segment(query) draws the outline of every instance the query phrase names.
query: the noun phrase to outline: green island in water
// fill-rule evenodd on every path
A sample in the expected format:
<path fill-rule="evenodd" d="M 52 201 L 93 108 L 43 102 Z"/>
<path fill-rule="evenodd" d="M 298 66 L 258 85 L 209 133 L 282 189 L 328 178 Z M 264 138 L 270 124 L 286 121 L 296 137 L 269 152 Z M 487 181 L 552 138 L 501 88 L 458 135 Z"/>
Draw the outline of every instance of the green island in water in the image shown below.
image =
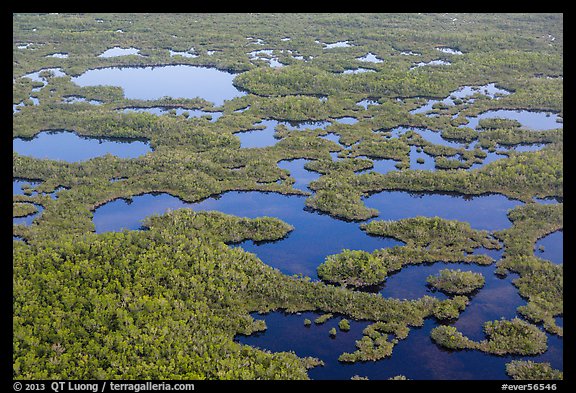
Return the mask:
<path fill-rule="evenodd" d="M 195 14 L 131 13 L 14 13 L 13 18 L 13 259 L 12 378 L 19 380 L 98 380 L 479 379 L 562 380 L 563 372 L 563 14 L 404 13 L 203 13 Z"/>

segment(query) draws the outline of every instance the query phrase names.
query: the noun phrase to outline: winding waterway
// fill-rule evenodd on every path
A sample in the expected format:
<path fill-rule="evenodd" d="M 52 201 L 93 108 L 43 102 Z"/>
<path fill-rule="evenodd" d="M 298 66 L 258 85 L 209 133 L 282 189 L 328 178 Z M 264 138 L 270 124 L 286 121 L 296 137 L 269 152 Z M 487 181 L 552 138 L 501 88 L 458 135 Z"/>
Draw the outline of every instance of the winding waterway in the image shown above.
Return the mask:
<path fill-rule="evenodd" d="M 336 360 L 342 352 L 352 352 L 368 321 L 351 321 L 350 332 L 339 331 L 334 339 L 327 332 L 343 318 L 338 315 L 321 325 L 304 326 L 304 318 L 313 320 L 319 315 L 312 312 L 288 315 L 280 312 L 253 316 L 266 321 L 267 331 L 249 336 L 237 336 L 236 341 L 274 351 L 293 351 L 300 356 L 313 356 L 324 360 L 325 366 L 312 368 L 309 373 L 312 379 L 348 379 L 357 374 L 372 379 L 386 379 L 400 374 L 412 379 L 507 379 L 504 365 L 512 359 L 525 359 L 550 362 L 553 368 L 563 369 L 563 340 L 547 333 L 549 349 L 537 357 L 493 356 L 477 351 L 446 351 L 430 340 L 430 330 L 439 324 L 434 318 L 427 318 L 422 327 L 412 327 L 407 338 L 397 344 L 391 357 L 376 362 L 344 364 Z M 195 203 L 188 203 L 166 193 L 136 195 L 129 200 L 117 199 L 98 207 L 92 214 L 97 233 L 126 229 L 141 230 L 144 217 L 180 208 L 189 208 L 198 211 L 214 210 L 243 217 L 273 216 L 290 224 L 296 228 L 280 241 L 257 243 L 249 241 L 231 245 L 256 254 L 263 262 L 289 275 L 302 274 L 317 280 L 316 268 L 330 255 L 349 249 L 368 251 L 402 245 L 398 240 L 367 235 L 360 227 L 360 223 L 336 219 L 305 207 L 306 196 L 287 196 L 274 193 L 232 191 Z M 80 86 L 108 85 L 121 86 L 127 98 L 156 99 L 165 96 L 190 98 L 201 97 L 217 105 L 244 94 L 232 86 L 233 74 L 206 68 L 180 65 L 157 67 L 120 67 L 91 70 L 72 80 Z M 438 263 L 408 266 L 390 276 L 381 287 L 375 289 L 383 296 L 404 299 L 416 299 L 428 294 L 445 300 L 446 295 L 432 290 L 426 285 L 426 277 L 447 267 L 483 273 L 486 285 L 473 296 L 469 305 L 453 325 L 473 340 L 483 340 L 482 325 L 485 321 L 518 316 L 516 308 L 526 303 L 512 282 L 514 274 L 502 279 L 494 274 L 495 266 Z M 472 228 L 493 231 L 511 227 L 506 212 L 522 203 L 500 195 L 467 196 L 432 193 L 417 194 L 400 191 L 386 191 L 363 197 L 365 206 L 379 210 L 378 220 L 398 220 L 417 216 L 438 217 L 468 222 Z M 21 155 L 76 162 L 109 153 L 124 158 L 134 158 L 151 151 L 146 142 L 87 138 L 62 130 L 41 133 L 31 140 L 14 138 L 13 149 Z M 275 145 L 274 128 L 281 123 L 293 131 L 330 126 L 330 121 L 290 123 L 263 119 L 264 129 L 237 133 L 243 149 Z M 485 112 L 465 126 L 475 128 L 479 118 L 500 117 L 516 119 L 526 128 L 540 130 L 560 127 L 555 115 L 502 110 Z M 320 174 L 304 169 L 307 159 L 281 160 L 277 166 L 288 171 L 295 181 L 294 188 L 309 192 L 309 183 L 319 178 Z M 563 231 L 558 231 L 542 238 L 535 245 L 535 255 L 562 264 Z M 409 166 L 413 169 L 435 170 L 433 158 L 411 145 Z M 437 131 L 416 129 L 428 142 L 462 148 L 460 143 L 445 141 Z M 374 170 L 383 173 L 396 170 L 394 160 L 374 160 Z M 476 253 L 487 253 L 497 261 L 503 252 L 478 249 Z M 454 93 L 456 98 L 468 96 L 478 91 L 462 89 Z M 16 180 L 13 185 L 13 194 L 21 194 L 23 180 Z M 40 212 L 38 213 L 13 222 L 28 225 Z M 333 121 L 353 125 L 358 119 L 345 117 Z M 481 165 L 503 157 L 491 152 Z M 487 85 L 485 94 L 500 93 L 493 85 Z M 326 49 L 350 45 L 345 42 L 325 45 Z M 150 112 L 161 115 L 165 112 L 163 108 L 148 108 Z M 210 114 L 217 119 L 222 113 L 191 113 L 192 116 Z M 324 137 L 338 143 L 339 137 L 333 133 Z M 401 127 L 393 131 L 394 138 L 407 129 Z M 375 101 L 364 100 L 359 105 L 376 105 Z M 28 181 L 33 188 L 40 182 Z M 423 107 L 417 113 L 429 110 Z"/>

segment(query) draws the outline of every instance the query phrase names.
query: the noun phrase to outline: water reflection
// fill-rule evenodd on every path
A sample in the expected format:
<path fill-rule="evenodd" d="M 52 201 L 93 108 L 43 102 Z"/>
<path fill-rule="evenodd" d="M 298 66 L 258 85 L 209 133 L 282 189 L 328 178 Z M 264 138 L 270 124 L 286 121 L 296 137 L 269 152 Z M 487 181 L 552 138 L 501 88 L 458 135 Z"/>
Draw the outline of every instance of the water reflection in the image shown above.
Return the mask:
<path fill-rule="evenodd" d="M 233 87 L 234 74 L 211 68 L 183 65 L 169 65 L 157 67 L 114 67 L 89 70 L 77 77 L 72 78 L 72 82 L 82 87 L 89 86 L 106 85 L 119 86 L 123 88 L 126 98 L 133 99 L 153 100 L 168 96 L 176 98 L 193 98 L 198 97 L 203 98 L 218 105 L 222 105 L 224 101 L 246 94 Z"/>
<path fill-rule="evenodd" d="M 290 176 L 294 178 L 295 182 L 293 185 L 294 188 L 309 192 L 308 186 L 312 181 L 317 180 L 320 176 L 320 174 L 316 172 L 310 171 L 304 168 L 305 164 L 311 160 L 305 159 L 297 159 L 293 160 L 283 160 L 278 162 L 278 166 L 282 169 L 288 170 L 290 172 Z"/>
<path fill-rule="evenodd" d="M 521 204 L 521 201 L 512 200 L 502 195 L 495 194 L 476 196 L 467 196 L 444 194 L 420 194 L 401 191 L 383 191 L 364 198 L 364 202 L 367 207 L 375 208 L 381 213 L 377 219 L 396 220 L 418 216 L 432 217 L 437 216 L 447 219 L 468 222 L 475 229 L 496 230 L 508 228 L 512 225 L 506 215 L 508 210 Z"/>
<path fill-rule="evenodd" d="M 538 240 L 535 244 L 535 255 L 540 258 L 549 260 L 556 264 L 563 264 L 563 231 L 561 230 L 552 233 Z"/>
<path fill-rule="evenodd" d="M 13 150 L 19 154 L 33 157 L 41 159 L 61 160 L 69 162 L 75 162 L 82 161 L 107 154 L 111 154 L 123 158 L 134 158 L 145 154 L 151 150 L 147 142 L 135 140 L 117 139 L 110 139 L 95 137 L 90 137 L 80 136 L 73 132 L 65 130 L 60 130 L 56 131 L 45 131 L 41 132 L 31 139 L 13 138 Z"/>

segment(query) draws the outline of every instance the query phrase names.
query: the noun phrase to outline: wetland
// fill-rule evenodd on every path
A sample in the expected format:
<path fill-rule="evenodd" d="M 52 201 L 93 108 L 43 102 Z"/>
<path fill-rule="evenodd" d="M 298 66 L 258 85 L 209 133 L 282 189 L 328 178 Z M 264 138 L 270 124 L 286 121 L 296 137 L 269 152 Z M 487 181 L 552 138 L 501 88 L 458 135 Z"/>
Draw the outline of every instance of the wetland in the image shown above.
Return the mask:
<path fill-rule="evenodd" d="M 461 380 L 527 378 L 537 371 L 549 379 L 563 379 L 563 71 L 562 14 L 25 14 L 13 14 L 13 379 L 368 379 Z"/>

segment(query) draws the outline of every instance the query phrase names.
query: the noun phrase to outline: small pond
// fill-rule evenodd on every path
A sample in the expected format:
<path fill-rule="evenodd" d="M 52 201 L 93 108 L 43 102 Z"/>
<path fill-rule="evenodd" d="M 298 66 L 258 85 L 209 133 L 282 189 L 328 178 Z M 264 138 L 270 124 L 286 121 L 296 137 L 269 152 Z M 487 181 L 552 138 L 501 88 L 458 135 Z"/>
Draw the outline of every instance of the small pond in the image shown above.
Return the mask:
<path fill-rule="evenodd" d="M 364 56 L 357 58 L 358 61 L 374 63 L 381 63 L 384 61 L 376 56 L 375 54 L 369 52 Z"/>
<path fill-rule="evenodd" d="M 552 233 L 538 240 L 535 245 L 535 256 L 540 258 L 549 260 L 556 264 L 563 264 L 563 231 L 561 230 Z"/>
<path fill-rule="evenodd" d="M 427 170 L 434 171 L 436 170 L 434 157 L 427 154 L 421 149 L 415 146 L 410 146 L 410 169 L 417 170 Z"/>
<path fill-rule="evenodd" d="M 489 110 L 475 117 L 466 117 L 470 121 L 466 124 L 460 126 L 476 129 L 480 119 L 496 118 L 500 118 L 517 120 L 523 128 L 534 130 L 544 130 L 562 128 L 563 126 L 562 122 L 557 122 L 560 118 L 557 114 L 550 112 L 522 110 L 506 110 L 502 109 L 498 110 Z"/>
<path fill-rule="evenodd" d="M 383 191 L 364 198 L 364 202 L 367 207 L 379 209 L 380 215 L 375 219 L 396 220 L 418 216 L 432 217 L 438 216 L 446 219 L 464 221 L 470 223 L 471 227 L 475 229 L 496 230 L 508 228 L 512 225 L 506 214 L 509 209 L 522 204 L 520 201 L 512 200 L 502 195 L 494 194 L 475 196 L 467 196 L 433 193 L 410 193 L 403 191 Z"/>
<path fill-rule="evenodd" d="M 308 328 L 304 326 L 304 319 L 315 320 L 320 314 L 309 312 L 290 314 L 279 312 L 273 312 L 265 315 L 253 314 L 255 319 L 264 319 L 268 330 L 248 336 L 238 335 L 235 341 L 275 352 L 284 351 L 293 351 L 299 356 L 314 356 L 324 361 L 324 366 L 312 368 L 309 372 L 311 379 L 320 380 L 348 380 L 355 375 L 367 377 L 371 380 L 387 379 L 399 375 L 403 375 L 412 380 L 476 380 L 493 379 L 506 380 L 510 378 L 505 374 L 505 364 L 513 359 L 528 360 L 551 363 L 552 367 L 562 369 L 563 365 L 562 352 L 562 339 L 548 334 L 548 350 L 543 355 L 526 357 L 514 356 L 495 356 L 476 351 L 449 351 L 439 347 L 431 341 L 430 331 L 439 324 L 434 318 L 427 318 L 422 327 L 412 327 L 407 338 L 401 341 L 395 346 L 391 357 L 374 362 L 346 364 L 337 361 L 339 354 L 356 351 L 355 342 L 362 337 L 362 331 L 369 322 L 349 320 L 351 328 L 348 332 L 339 331 L 338 323 L 343 317 L 336 315 L 323 324 L 312 323 Z M 335 328 L 337 333 L 335 338 L 331 338 L 328 333 L 331 328 Z M 474 298 L 468 308 L 473 307 Z"/>
<path fill-rule="evenodd" d="M 380 103 L 376 100 L 369 99 L 365 99 L 358 102 L 357 101 L 357 105 L 364 107 L 366 109 L 368 109 L 369 106 L 374 105 L 380 105 Z"/>
<path fill-rule="evenodd" d="M 350 47 L 354 45 L 350 44 L 348 40 L 345 41 L 340 41 L 328 44 L 326 43 L 322 43 L 322 44 L 324 47 L 324 49 L 330 49 L 344 47 Z M 320 43 L 319 41 L 315 41 L 316 43 Z"/>
<path fill-rule="evenodd" d="M 279 140 L 274 137 L 276 127 L 280 122 L 273 120 L 263 120 L 254 125 L 265 126 L 265 128 L 239 132 L 233 134 L 240 139 L 241 144 L 241 148 L 257 148 L 271 146 L 275 145 Z"/>
<path fill-rule="evenodd" d="M 368 72 L 375 72 L 375 70 L 363 68 L 357 68 L 355 69 L 348 69 L 342 72 L 344 74 L 356 74 Z"/>
<path fill-rule="evenodd" d="M 234 87 L 232 83 L 235 74 L 211 68 L 186 65 L 169 65 L 154 67 L 112 67 L 89 70 L 77 77 L 72 78 L 73 82 L 82 87 L 88 86 L 107 85 L 123 87 L 126 98 L 133 99 L 153 100 L 168 96 L 175 98 L 193 98 L 198 97 L 203 98 L 218 105 L 222 105 L 224 101 L 241 96 L 245 94 Z"/>
<path fill-rule="evenodd" d="M 31 188 L 35 187 L 41 183 L 41 181 L 37 181 L 33 180 L 18 178 L 13 178 L 13 195 L 26 195 L 24 191 L 24 186 L 27 185 Z M 47 193 L 41 193 L 41 194 L 48 195 L 53 199 L 57 199 L 57 193 L 61 190 L 67 189 L 65 187 L 59 186 L 53 192 Z M 34 196 L 40 194 L 36 191 L 32 191 L 27 195 Z"/>
<path fill-rule="evenodd" d="M 147 142 L 135 140 L 119 139 L 107 139 L 95 137 L 90 137 L 80 136 L 71 131 L 64 130 L 46 131 L 41 132 L 31 139 L 13 138 L 13 150 L 19 154 L 42 159 L 61 160 L 69 162 L 75 162 L 82 161 L 107 154 L 111 154 L 123 158 L 134 158 L 145 154 L 152 151 Z"/>
<path fill-rule="evenodd" d="M 187 58 L 194 58 L 198 57 L 198 55 L 190 52 L 194 51 L 192 49 L 189 51 L 177 51 L 169 50 L 171 58 L 172 57 L 177 56 L 181 56 Z"/>
<path fill-rule="evenodd" d="M 131 47 L 129 48 L 114 47 L 109 49 L 108 49 L 99 55 L 98 56 L 98 57 L 105 58 L 117 57 L 122 56 L 133 55 L 137 55 L 141 56 L 139 53 L 139 49 Z"/>
<path fill-rule="evenodd" d="M 448 47 L 437 47 L 434 49 L 436 49 L 444 53 L 460 55 L 464 54 L 463 53 L 463 52 L 457 49 Z"/>

